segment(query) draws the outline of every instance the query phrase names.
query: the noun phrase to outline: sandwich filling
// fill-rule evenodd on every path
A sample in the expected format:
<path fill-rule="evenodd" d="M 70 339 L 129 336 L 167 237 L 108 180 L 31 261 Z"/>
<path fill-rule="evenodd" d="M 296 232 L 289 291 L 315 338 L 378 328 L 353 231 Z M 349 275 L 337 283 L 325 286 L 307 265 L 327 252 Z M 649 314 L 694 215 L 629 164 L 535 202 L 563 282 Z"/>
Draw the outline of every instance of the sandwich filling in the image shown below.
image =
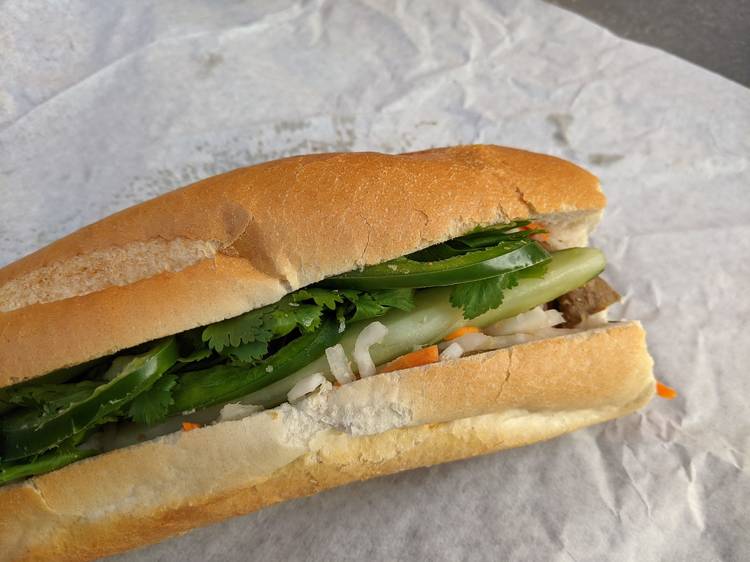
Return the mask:
<path fill-rule="evenodd" d="M 383 372 L 394 371 L 560 334 L 603 321 L 595 315 L 619 298 L 598 276 L 606 265 L 602 253 L 592 248 L 574 248 L 552 252 L 544 245 L 545 229 L 524 219 L 475 231 L 394 260 L 328 278 L 319 283 L 290 293 L 274 304 L 216 323 L 187 331 L 0 390 L 0 484 L 47 472 L 86 457 L 178 429 L 191 429 L 203 423 L 241 418 L 257 411 L 304 398 L 314 392 Z"/>

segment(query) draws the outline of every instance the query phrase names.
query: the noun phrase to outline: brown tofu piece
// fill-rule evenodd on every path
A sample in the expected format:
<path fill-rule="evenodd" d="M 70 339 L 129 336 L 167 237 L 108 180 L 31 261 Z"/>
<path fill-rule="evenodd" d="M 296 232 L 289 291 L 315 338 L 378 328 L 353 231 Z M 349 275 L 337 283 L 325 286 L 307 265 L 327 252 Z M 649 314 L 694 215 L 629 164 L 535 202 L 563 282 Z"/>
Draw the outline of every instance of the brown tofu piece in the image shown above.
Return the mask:
<path fill-rule="evenodd" d="M 596 277 L 581 287 L 567 293 L 556 300 L 554 305 L 562 314 L 566 321 L 563 327 L 572 328 L 578 325 L 589 316 L 605 309 L 612 304 L 620 300 L 620 295 L 605 281 L 600 277 Z"/>

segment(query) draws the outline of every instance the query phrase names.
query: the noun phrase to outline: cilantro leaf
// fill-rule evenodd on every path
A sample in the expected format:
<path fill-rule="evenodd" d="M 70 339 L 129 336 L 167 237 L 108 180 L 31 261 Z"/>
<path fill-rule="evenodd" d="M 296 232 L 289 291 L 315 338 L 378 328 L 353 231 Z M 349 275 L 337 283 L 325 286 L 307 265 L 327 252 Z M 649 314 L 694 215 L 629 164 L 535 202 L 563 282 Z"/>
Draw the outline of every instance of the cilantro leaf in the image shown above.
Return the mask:
<path fill-rule="evenodd" d="M 302 333 L 314 332 L 320 327 L 324 312 L 334 311 L 339 322 L 362 320 L 381 316 L 392 308 L 410 310 L 414 308 L 413 289 L 394 289 L 370 291 L 348 290 L 337 291 L 316 287 L 309 287 L 292 293 L 277 303 L 239 316 L 210 325 L 203 329 L 202 340 L 210 349 L 241 363 L 254 363 L 260 361 L 268 352 L 270 342 L 274 339 L 284 336 L 297 329 Z"/>
<path fill-rule="evenodd" d="M 302 295 L 294 293 L 275 304 L 251 311 L 240 316 L 210 325 L 203 329 L 202 338 L 209 348 L 241 362 L 254 362 L 261 359 L 268 352 L 268 345 L 273 339 L 284 336 L 297 329 L 304 333 L 312 332 L 319 328 L 324 308 L 332 304 L 335 310 L 337 300 L 343 300 L 337 295 L 330 297 L 325 294 L 332 292 L 321 290 L 305 290 L 307 294 Z M 301 301 L 314 300 L 316 304 Z"/>
<path fill-rule="evenodd" d="M 283 302 L 278 305 L 275 310 L 270 311 L 266 319 L 266 325 L 272 333 L 274 337 L 279 337 L 287 334 L 295 328 L 299 328 L 304 332 L 308 332 L 313 331 L 319 327 L 323 310 L 321 305 L 313 304 L 301 304 L 293 302 Z"/>
<path fill-rule="evenodd" d="M 257 341 L 270 341 L 271 331 L 265 324 L 265 317 L 267 313 L 267 307 L 254 310 L 239 316 L 215 323 L 203 328 L 202 339 L 212 349 L 220 353 L 225 347 L 236 347 L 242 344 Z"/>
<path fill-rule="evenodd" d="M 343 302 L 343 297 L 337 291 L 333 291 L 317 287 L 311 287 L 297 291 L 291 295 L 293 302 L 297 303 L 306 300 L 313 300 L 316 305 L 326 308 L 330 310 L 335 310 L 338 304 Z"/>
<path fill-rule="evenodd" d="M 541 263 L 534 266 L 514 271 L 489 279 L 455 285 L 451 291 L 450 302 L 456 308 L 462 308 L 465 319 L 473 319 L 487 311 L 496 308 L 502 304 L 504 297 L 504 292 L 518 285 L 519 279 L 543 277 L 547 270 L 547 263 Z"/>
<path fill-rule="evenodd" d="M 386 289 L 384 290 L 370 291 L 369 295 L 383 307 L 394 308 L 405 311 L 410 311 L 415 308 L 414 293 L 414 289 Z"/>
<path fill-rule="evenodd" d="M 269 346 L 267 342 L 258 341 L 254 341 L 228 350 L 228 355 L 237 362 L 244 363 L 254 363 L 260 361 L 268 352 Z"/>
<path fill-rule="evenodd" d="M 213 351 L 208 348 L 200 348 L 195 350 L 189 354 L 183 357 L 179 357 L 177 360 L 178 363 L 191 363 L 201 361 L 209 358 L 213 355 Z"/>
<path fill-rule="evenodd" d="M 181 364 L 186 364 L 198 362 L 211 358 L 214 354 L 213 350 L 207 346 L 202 337 L 203 330 L 201 327 L 183 332 L 177 336 L 178 346 L 180 352 L 180 356 L 177 361 Z"/>
<path fill-rule="evenodd" d="M 349 317 L 349 321 L 353 322 L 378 317 L 384 315 L 389 309 L 393 308 L 408 311 L 413 309 L 415 305 L 413 297 L 414 293 L 414 289 L 389 289 L 370 291 L 365 292 L 351 289 L 345 289 L 338 292 L 354 306 L 353 314 Z"/>
<path fill-rule="evenodd" d="M 130 404 L 128 411 L 128 416 L 135 422 L 149 425 L 153 425 L 165 419 L 170 405 L 174 403 L 171 391 L 177 381 L 177 377 L 173 374 L 165 374 L 155 382 L 149 390 L 137 396 Z"/>
<path fill-rule="evenodd" d="M 369 319 L 381 316 L 386 312 L 386 308 L 382 306 L 368 293 L 362 293 L 350 299 L 355 308 L 354 309 L 354 314 L 351 316 L 350 321 L 355 322 L 361 320 Z"/>
<path fill-rule="evenodd" d="M 492 309 L 496 308 L 502 304 L 505 290 L 515 287 L 518 283 L 518 278 L 514 271 L 500 276 L 473 282 L 455 285 L 451 291 L 450 302 L 454 307 L 463 309 L 463 316 L 467 319 L 472 319 Z"/>

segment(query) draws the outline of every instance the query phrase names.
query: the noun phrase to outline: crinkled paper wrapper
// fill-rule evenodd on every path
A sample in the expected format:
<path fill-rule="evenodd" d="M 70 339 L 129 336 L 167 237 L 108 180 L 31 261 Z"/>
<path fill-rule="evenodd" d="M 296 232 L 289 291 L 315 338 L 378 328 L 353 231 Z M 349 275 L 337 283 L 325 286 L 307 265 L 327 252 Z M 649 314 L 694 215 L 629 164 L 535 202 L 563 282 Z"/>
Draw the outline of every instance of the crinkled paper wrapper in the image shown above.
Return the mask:
<path fill-rule="evenodd" d="M 290 502 L 119 557 L 119 561 L 154 560 L 592 560 L 750 560 L 749 400 L 750 321 L 750 90 L 659 51 L 624 41 L 586 20 L 540 2 L 225 2 L 71 2 L 53 5 L 7 2 L 0 9 L 0 265 L 112 212 L 192 181 L 236 167 L 293 154 L 326 151 L 375 150 L 391 152 L 484 141 L 559 155 L 589 168 L 601 178 L 610 204 L 594 240 L 609 256 L 608 277 L 625 295 L 617 314 L 644 321 L 659 378 L 679 390 L 678 400 L 656 400 L 643 412 L 539 445 L 378 479 Z"/>

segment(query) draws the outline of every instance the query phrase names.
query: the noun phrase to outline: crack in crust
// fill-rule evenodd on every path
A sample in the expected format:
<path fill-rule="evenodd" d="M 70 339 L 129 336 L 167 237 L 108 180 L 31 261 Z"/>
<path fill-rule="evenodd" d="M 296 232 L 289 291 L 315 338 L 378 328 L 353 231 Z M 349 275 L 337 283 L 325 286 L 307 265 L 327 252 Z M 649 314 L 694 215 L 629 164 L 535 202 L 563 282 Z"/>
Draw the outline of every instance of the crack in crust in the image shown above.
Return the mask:
<path fill-rule="evenodd" d="M 495 399 L 496 402 L 499 402 L 505 388 L 512 375 L 513 359 L 513 346 L 508 349 L 508 362 L 504 378 L 496 394 Z"/>
<path fill-rule="evenodd" d="M 36 494 L 41 502 L 48 511 L 53 512 L 54 511 L 48 502 L 43 492 L 39 487 L 36 481 L 32 478 L 32 479 L 28 480 L 28 485 L 31 490 Z"/>
<path fill-rule="evenodd" d="M 521 189 L 515 186 L 515 191 L 518 196 L 520 202 L 525 205 L 528 210 L 529 214 L 533 215 L 537 213 L 535 206 L 527 199 Z"/>
<path fill-rule="evenodd" d="M 366 258 L 366 254 L 371 242 L 373 227 L 365 215 L 359 212 L 360 217 L 367 226 L 367 238 L 363 249 L 359 259 L 356 261 L 357 265 L 364 265 L 367 263 Z"/>

